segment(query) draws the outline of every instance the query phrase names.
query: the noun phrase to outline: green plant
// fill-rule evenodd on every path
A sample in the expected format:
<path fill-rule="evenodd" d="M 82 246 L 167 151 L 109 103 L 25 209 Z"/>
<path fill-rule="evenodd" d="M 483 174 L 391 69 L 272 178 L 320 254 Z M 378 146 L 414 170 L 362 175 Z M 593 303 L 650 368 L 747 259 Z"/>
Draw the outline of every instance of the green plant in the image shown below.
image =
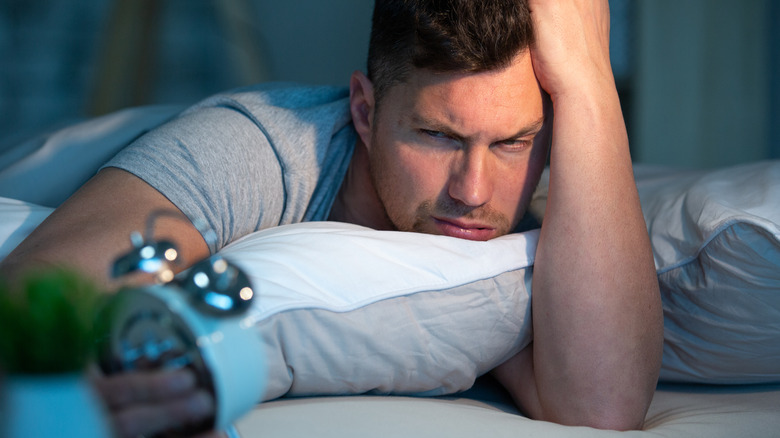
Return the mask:
<path fill-rule="evenodd" d="M 76 372 L 83 370 L 92 356 L 94 344 L 94 333 L 93 324 L 103 295 L 93 283 L 75 271 L 59 268 L 54 268 L 28 273 L 12 286 L 0 283 L 0 366 L 6 373 L 30 374 Z"/>

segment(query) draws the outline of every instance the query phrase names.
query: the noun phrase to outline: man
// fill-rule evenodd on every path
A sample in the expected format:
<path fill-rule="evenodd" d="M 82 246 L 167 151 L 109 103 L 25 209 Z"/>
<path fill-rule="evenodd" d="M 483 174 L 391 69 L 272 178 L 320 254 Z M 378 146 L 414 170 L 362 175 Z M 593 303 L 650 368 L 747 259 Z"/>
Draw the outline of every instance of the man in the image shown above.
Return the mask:
<path fill-rule="evenodd" d="M 264 94 L 215 99 L 141 140 L 142 147 L 129 147 L 55 212 L 9 259 L 6 273 L 32 263 L 69 261 L 105 280 L 108 262 L 127 248 L 129 231 L 141 229 L 148 214 L 155 209 L 182 209 L 192 220 L 204 219 L 219 237 L 209 245 L 193 225 L 174 220 L 159 220 L 155 236 L 178 242 L 183 258 L 192 263 L 252 229 L 303 220 L 332 219 L 384 230 L 409 230 L 483 241 L 513 231 L 523 215 L 550 151 L 549 195 L 533 275 L 534 343 L 492 371 L 525 413 L 537 419 L 625 430 L 640 427 L 655 387 L 660 364 L 662 329 L 660 300 L 647 234 L 635 190 L 625 128 L 608 58 L 609 11 L 606 0 L 455 1 L 451 2 L 377 0 L 367 76 L 358 71 L 351 76 L 348 116 L 333 116 L 334 91 L 310 90 L 305 95 L 279 88 Z M 149 376 L 134 375 L 108 379 L 99 385 L 114 413 L 119 430 L 126 436 L 157 431 L 208 415 L 214 407 L 186 373 L 160 373 Z M 311 138 L 315 148 L 304 156 L 283 138 Z M 330 117 L 329 128 L 308 130 L 310 120 Z M 171 177 L 176 167 L 192 167 L 184 176 Z M 321 175 L 308 182 L 305 174 L 321 166 Z M 278 124 L 302 131 L 279 134 Z M 295 201 L 303 190 L 307 204 Z"/>

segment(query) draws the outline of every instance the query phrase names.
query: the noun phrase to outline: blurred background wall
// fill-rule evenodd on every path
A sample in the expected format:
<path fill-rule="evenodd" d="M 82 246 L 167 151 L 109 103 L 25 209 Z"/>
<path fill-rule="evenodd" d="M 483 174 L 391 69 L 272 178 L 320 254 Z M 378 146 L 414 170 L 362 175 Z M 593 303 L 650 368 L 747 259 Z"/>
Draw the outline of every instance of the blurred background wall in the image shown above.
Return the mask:
<path fill-rule="evenodd" d="M 364 68 L 373 2 L 367 0 L 0 0 L 0 149 L 31 134 L 124 107 L 151 104 L 189 104 L 220 90 L 267 80 L 346 85 L 351 71 Z M 780 157 L 780 0 L 611 0 L 613 68 L 622 99 L 635 162 L 703 168 Z"/>
<path fill-rule="evenodd" d="M 635 99 L 631 108 L 632 137 L 636 161 L 684 166 L 711 167 L 769 158 L 780 158 L 780 66 L 780 0 L 652 0 L 636 2 L 637 33 L 635 75 L 632 80 Z"/>

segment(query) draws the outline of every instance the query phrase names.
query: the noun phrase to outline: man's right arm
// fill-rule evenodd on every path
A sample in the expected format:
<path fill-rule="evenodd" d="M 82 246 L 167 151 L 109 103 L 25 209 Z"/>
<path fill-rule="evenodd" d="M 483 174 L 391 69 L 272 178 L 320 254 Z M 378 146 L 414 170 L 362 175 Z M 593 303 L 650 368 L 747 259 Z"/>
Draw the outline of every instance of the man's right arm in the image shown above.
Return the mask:
<path fill-rule="evenodd" d="M 134 231 L 144 232 L 148 216 L 157 210 L 179 211 L 165 196 L 131 173 L 115 168 L 107 168 L 101 171 L 58 208 L 0 264 L 0 275 L 6 278 L 12 278 L 31 268 L 50 265 L 69 267 L 76 269 L 108 288 L 114 287 L 118 284 L 110 277 L 111 267 L 115 259 L 132 248 L 130 234 Z M 199 231 L 183 215 L 181 219 L 165 215 L 155 222 L 153 238 L 168 240 L 176 244 L 182 264 L 177 268 L 182 269 L 209 255 L 209 250 Z M 133 278 L 138 282 L 151 282 L 152 278 Z"/>
<path fill-rule="evenodd" d="M 25 271 L 52 265 L 73 268 L 99 282 L 108 290 L 119 285 L 109 276 L 113 261 L 132 247 L 129 237 L 132 231 L 144 231 L 148 216 L 159 209 L 180 212 L 165 196 L 131 173 L 115 168 L 107 168 L 101 171 L 58 208 L 0 264 L 0 278 L 12 279 Z M 116 432 L 121 436 L 136 436 L 140 434 L 152 434 L 213 416 L 213 401 L 207 392 L 196 386 L 194 376 L 186 370 L 112 376 L 108 378 L 96 377 L 95 385 L 111 412 Z M 155 222 L 154 238 L 169 240 L 177 245 L 182 269 L 209 255 L 208 247 L 197 229 L 182 215 L 183 220 L 166 215 Z M 153 278 L 136 276 L 131 279 L 135 284 L 152 282 Z"/>
<path fill-rule="evenodd" d="M 533 344 L 496 369 L 495 375 L 513 395 L 518 404 L 533 418 L 568 424 L 620 430 L 641 428 L 656 387 L 663 348 L 663 314 L 651 247 L 634 180 L 625 125 L 609 60 L 609 6 L 607 0 L 528 0 L 537 38 L 530 51 L 537 80 L 550 95 L 554 111 L 548 198 L 533 272 Z"/>

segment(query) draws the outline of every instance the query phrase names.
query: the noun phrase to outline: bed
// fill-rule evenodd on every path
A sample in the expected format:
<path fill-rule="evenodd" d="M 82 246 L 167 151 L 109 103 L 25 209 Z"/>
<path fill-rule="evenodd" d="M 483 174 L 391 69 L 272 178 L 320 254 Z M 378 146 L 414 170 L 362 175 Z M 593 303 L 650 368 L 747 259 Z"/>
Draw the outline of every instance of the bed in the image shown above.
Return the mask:
<path fill-rule="evenodd" d="M 256 390 L 262 402 L 235 423 L 235 432 L 242 437 L 352 436 L 459 437 L 487 436 L 608 437 L 619 433 L 529 420 L 521 414 L 486 372 L 530 342 L 531 277 L 537 230 L 484 242 L 469 242 L 445 237 L 375 231 L 337 223 L 308 223 L 257 232 L 224 248 L 220 254 L 245 268 L 262 298 L 249 314 L 265 352 L 265 386 Z M 713 170 L 684 170 L 635 165 L 635 173 L 653 249 L 664 306 L 665 338 L 662 375 L 642 431 L 626 432 L 628 436 L 680 437 L 780 436 L 780 162 L 767 161 Z M 129 109 L 39 135 L 0 152 L 0 258 L 4 257 L 45 217 L 123 145 L 176 115 L 181 108 L 156 106 Z M 541 220 L 547 190 L 543 179 L 530 210 L 536 220 Z M 517 255 L 510 260 L 492 255 L 509 251 Z M 360 266 L 347 272 L 343 266 Z"/>

